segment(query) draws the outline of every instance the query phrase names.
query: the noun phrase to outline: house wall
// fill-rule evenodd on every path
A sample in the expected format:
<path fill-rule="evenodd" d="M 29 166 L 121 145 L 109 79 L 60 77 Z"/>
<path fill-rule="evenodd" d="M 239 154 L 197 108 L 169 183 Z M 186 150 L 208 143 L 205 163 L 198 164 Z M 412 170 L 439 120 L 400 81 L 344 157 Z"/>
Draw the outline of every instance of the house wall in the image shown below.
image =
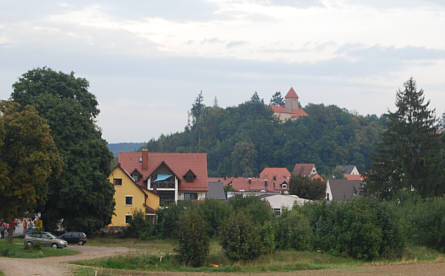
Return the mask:
<path fill-rule="evenodd" d="M 108 178 L 112 184 L 114 178 L 118 178 L 122 179 L 122 185 L 114 185 L 115 191 L 114 198 L 115 202 L 114 215 L 113 213 L 111 224 L 108 226 L 128 226 L 125 222 L 125 218 L 126 214 L 131 215 L 137 210 L 144 211 L 145 214 L 144 205 L 145 195 L 136 185 L 121 169 L 117 167 L 111 173 Z M 127 196 L 133 196 L 133 204 L 130 206 L 126 205 L 125 198 Z"/>
<path fill-rule="evenodd" d="M 159 209 L 160 203 L 160 197 L 157 195 L 153 193 L 146 191 L 147 198 L 146 201 L 146 205 L 150 208 L 156 211 Z"/>
<path fill-rule="evenodd" d="M 206 199 L 206 192 L 185 192 L 179 191 L 178 194 L 178 200 L 184 200 L 184 193 L 197 193 L 198 199 L 196 200 L 202 200 Z"/>
<path fill-rule="evenodd" d="M 278 118 L 281 122 L 284 122 L 290 119 L 291 119 L 291 118 L 293 114 L 287 113 L 274 113 L 274 116 Z"/>
<path fill-rule="evenodd" d="M 355 167 L 354 167 L 350 174 L 355 175 L 359 175 L 359 172 L 357 168 Z"/>
<path fill-rule="evenodd" d="M 332 201 L 333 199 L 333 198 L 329 182 L 329 181 L 328 179 L 326 186 L 326 192 L 325 199 L 329 201 Z"/>
<path fill-rule="evenodd" d="M 299 106 L 298 99 L 294 98 L 288 98 L 286 99 L 285 100 L 285 108 L 288 110 L 294 111 L 298 110 Z"/>

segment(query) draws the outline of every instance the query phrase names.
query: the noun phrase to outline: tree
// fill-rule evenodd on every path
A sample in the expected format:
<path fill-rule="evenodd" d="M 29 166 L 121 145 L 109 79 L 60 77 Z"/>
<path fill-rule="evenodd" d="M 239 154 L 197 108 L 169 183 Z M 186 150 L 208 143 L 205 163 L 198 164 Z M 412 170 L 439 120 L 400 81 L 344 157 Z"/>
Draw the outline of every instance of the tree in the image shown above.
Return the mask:
<path fill-rule="evenodd" d="M 61 161 L 55 144 L 50 134 L 50 130 L 49 125 L 45 124 L 34 107 L 28 105 L 23 107 L 16 103 L 1 100 L 0 106 L 0 215 L 12 226 L 14 219 L 34 210 L 47 200 L 48 188 L 47 182 L 50 177 L 54 177 L 58 175 L 61 169 Z M 14 229 L 10 226 L 8 238 L 11 243 Z"/>
<path fill-rule="evenodd" d="M 235 176 L 251 177 L 257 173 L 256 160 L 257 156 L 257 152 L 254 144 L 250 141 L 240 141 L 235 144 L 231 157 L 232 159 L 233 172 Z"/>
<path fill-rule="evenodd" d="M 200 212 L 200 210 L 195 207 L 187 210 L 179 219 L 178 224 L 178 241 L 179 245 L 177 250 L 179 255 L 179 259 L 187 265 L 200 266 L 205 263 L 209 252 L 209 239 L 207 222 Z"/>
<path fill-rule="evenodd" d="M 303 176 L 297 175 L 292 175 L 289 185 L 289 194 L 293 194 L 306 199 L 317 200 L 321 199 L 325 196 L 326 184 L 319 179 L 312 180 L 311 178 Z"/>
<path fill-rule="evenodd" d="M 195 125 L 198 121 L 202 114 L 205 107 L 205 106 L 203 103 L 204 100 L 202 91 L 200 91 L 200 92 L 196 98 L 194 103 L 192 106 L 191 112 L 193 120 L 193 125 Z"/>
<path fill-rule="evenodd" d="M 280 91 L 277 91 L 272 97 L 270 101 L 270 104 L 273 105 L 277 105 L 284 106 L 285 104 L 285 103 Z"/>
<path fill-rule="evenodd" d="M 110 223 L 114 207 L 114 188 L 107 178 L 110 172 L 113 158 L 106 145 L 106 141 L 101 138 L 101 132 L 94 120 L 99 113 L 95 96 L 88 91 L 89 84 L 86 79 L 75 77 L 73 72 L 69 74 L 54 71 L 48 68 L 39 68 L 26 72 L 13 86 L 13 92 L 10 98 L 23 105 L 33 105 L 48 123 L 52 130 L 51 134 L 56 144 L 63 162 L 63 171 L 59 178 L 49 180 L 48 200 L 42 214 L 46 228 L 53 229 L 58 221 L 63 218 L 63 224 L 67 229 L 81 231 L 89 233 L 99 229 Z"/>
<path fill-rule="evenodd" d="M 415 81 L 411 78 L 404 85 L 404 89 L 397 92 L 396 99 L 396 111 L 385 114 L 387 127 L 382 135 L 381 140 L 377 145 L 367 177 L 366 191 L 383 199 L 389 199 L 402 190 L 414 190 L 423 196 L 439 195 L 444 193 L 444 188 L 439 176 L 441 171 L 439 164 L 440 141 L 437 132 L 437 121 L 433 111 L 429 107 L 430 101 L 424 103 L 423 89 L 417 90 Z"/>

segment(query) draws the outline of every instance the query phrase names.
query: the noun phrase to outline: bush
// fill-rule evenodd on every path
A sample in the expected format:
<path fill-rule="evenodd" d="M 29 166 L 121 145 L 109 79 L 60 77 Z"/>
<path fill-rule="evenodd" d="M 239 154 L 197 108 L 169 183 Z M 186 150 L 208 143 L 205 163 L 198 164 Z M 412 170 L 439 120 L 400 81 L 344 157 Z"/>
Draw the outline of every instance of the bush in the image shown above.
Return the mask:
<path fill-rule="evenodd" d="M 133 213 L 133 218 L 131 222 L 128 227 L 124 228 L 123 233 L 124 237 L 128 237 L 137 238 L 142 240 L 146 240 L 154 237 L 154 226 L 147 220 L 143 211 L 138 210 Z"/>
<path fill-rule="evenodd" d="M 313 236 L 311 227 L 307 218 L 295 210 L 294 211 L 283 213 L 281 217 L 278 218 L 278 227 L 276 237 L 277 245 L 280 249 L 284 249 L 293 248 L 297 250 L 307 250 L 312 248 L 312 242 Z"/>
<path fill-rule="evenodd" d="M 415 208 L 410 211 L 413 213 L 412 218 L 412 236 L 415 242 L 421 245 L 424 245 L 438 250 L 445 253 L 445 197 L 440 198 L 429 199 L 424 202 L 421 202 L 415 205 Z"/>
<path fill-rule="evenodd" d="M 178 201 L 178 204 L 173 204 L 165 208 L 161 209 L 157 212 L 158 216 L 158 222 L 156 225 L 156 232 L 163 238 L 177 238 L 178 220 L 186 210 L 192 207 L 192 201 Z"/>
<path fill-rule="evenodd" d="M 229 200 L 230 205 L 232 206 L 234 211 L 241 211 L 249 214 L 255 224 L 256 223 L 263 225 L 267 221 L 271 220 L 273 216 L 273 212 L 267 205 L 265 201 L 260 199 L 259 197 L 253 196 L 244 197 L 240 195 L 236 195 Z"/>
<path fill-rule="evenodd" d="M 225 254 L 229 259 L 233 261 L 254 259 L 261 255 L 264 251 L 264 248 L 262 244 L 262 239 L 259 226 L 254 223 L 250 215 L 240 212 L 234 213 L 225 220 L 220 231 L 221 239 L 221 244 Z"/>
<path fill-rule="evenodd" d="M 362 198 L 338 203 L 306 204 L 301 210 L 309 220 L 314 236 L 313 244 L 314 248 L 340 255 L 344 254 L 359 259 L 371 260 L 380 257 L 390 258 L 401 256 L 404 246 L 404 242 L 398 220 L 390 208 L 385 204 L 369 198 Z"/>
<path fill-rule="evenodd" d="M 179 260 L 187 265 L 200 266 L 205 263 L 209 252 L 209 239 L 207 225 L 206 221 L 197 208 L 193 208 L 188 210 L 187 210 L 179 220 L 178 237 L 179 246 L 177 249 Z"/>
<path fill-rule="evenodd" d="M 213 237 L 217 235 L 218 230 L 224 219 L 230 215 L 232 211 L 231 205 L 226 202 L 218 200 L 205 200 L 198 205 L 198 207 L 201 211 L 201 213 L 204 217 L 208 224 L 208 232 L 210 237 Z"/>

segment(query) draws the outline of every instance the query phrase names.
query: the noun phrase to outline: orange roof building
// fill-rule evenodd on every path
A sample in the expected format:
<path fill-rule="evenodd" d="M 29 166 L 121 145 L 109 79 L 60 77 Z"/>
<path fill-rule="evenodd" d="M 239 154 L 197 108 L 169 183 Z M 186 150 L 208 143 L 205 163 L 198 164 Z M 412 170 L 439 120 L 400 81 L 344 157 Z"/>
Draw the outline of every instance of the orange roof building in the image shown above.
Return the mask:
<path fill-rule="evenodd" d="M 121 167 L 128 172 L 137 184 L 159 195 L 162 206 L 172 202 L 177 202 L 177 200 L 192 199 L 198 200 L 205 199 L 208 188 L 207 159 L 207 154 L 203 153 L 153 153 L 143 148 L 142 152 L 120 152 L 118 155 L 118 161 Z"/>
<path fill-rule="evenodd" d="M 274 116 L 278 118 L 279 120 L 283 122 L 289 120 L 295 120 L 301 117 L 308 116 L 308 115 L 301 107 L 298 100 L 299 98 L 294 89 L 291 87 L 285 97 L 285 105 L 284 107 L 279 105 L 272 105 L 271 108 L 274 112 Z"/>

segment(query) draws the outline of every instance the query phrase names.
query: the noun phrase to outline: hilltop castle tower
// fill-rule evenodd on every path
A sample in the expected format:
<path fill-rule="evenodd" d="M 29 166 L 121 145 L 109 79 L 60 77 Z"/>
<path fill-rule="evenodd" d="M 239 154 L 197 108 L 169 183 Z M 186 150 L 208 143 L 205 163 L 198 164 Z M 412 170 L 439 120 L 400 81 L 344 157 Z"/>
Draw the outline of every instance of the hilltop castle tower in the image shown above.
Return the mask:
<path fill-rule="evenodd" d="M 272 105 L 271 107 L 273 111 L 275 116 L 282 122 L 284 122 L 288 120 L 295 120 L 299 118 L 304 116 L 308 116 L 308 115 L 301 107 L 298 100 L 299 98 L 297 94 L 293 88 L 291 87 L 285 97 L 285 105 L 284 107 L 279 105 Z"/>

